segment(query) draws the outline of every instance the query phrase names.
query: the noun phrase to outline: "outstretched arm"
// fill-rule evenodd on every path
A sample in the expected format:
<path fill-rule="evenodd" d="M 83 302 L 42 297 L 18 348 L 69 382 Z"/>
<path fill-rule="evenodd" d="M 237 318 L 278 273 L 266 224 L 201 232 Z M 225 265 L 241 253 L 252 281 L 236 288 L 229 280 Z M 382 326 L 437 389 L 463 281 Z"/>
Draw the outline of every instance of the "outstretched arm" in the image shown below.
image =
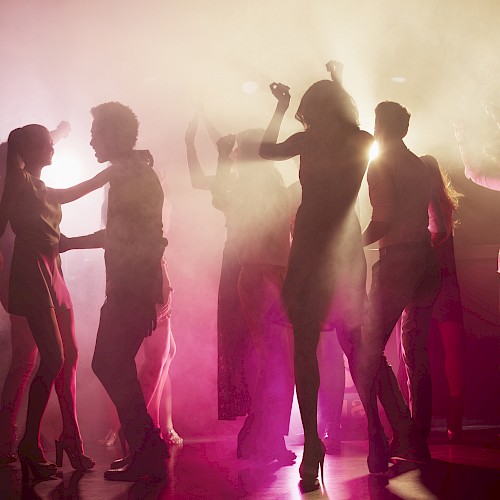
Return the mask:
<path fill-rule="evenodd" d="M 494 190 L 500 191 L 500 165 L 496 164 L 491 168 L 487 168 L 489 163 L 484 156 L 478 155 L 471 147 L 467 139 L 464 122 L 457 122 L 455 125 L 455 135 L 464 167 L 464 172 L 465 176 L 476 184 Z"/>
<path fill-rule="evenodd" d="M 113 167 L 108 167 L 92 178 L 74 186 L 63 189 L 57 189 L 47 188 L 47 201 L 54 204 L 58 203 L 63 204 L 74 201 L 95 190 L 103 186 L 109 181 L 111 176 Z"/>
<path fill-rule="evenodd" d="M 87 235 L 75 237 L 68 237 L 62 234 L 60 235 L 59 248 L 59 252 L 62 253 L 74 249 L 86 249 L 103 248 L 105 241 L 105 228 L 94 233 Z"/>
<path fill-rule="evenodd" d="M 300 154 L 300 150 L 298 140 L 299 134 L 295 134 L 282 143 L 277 143 L 278 138 L 284 115 L 289 106 L 291 96 L 289 92 L 289 87 L 280 83 L 272 83 L 270 86 L 271 91 L 278 101 L 275 111 L 267 128 L 262 141 L 259 151 L 260 156 L 265 159 L 274 160 L 286 160 Z"/>
<path fill-rule="evenodd" d="M 187 160 L 192 188 L 196 189 L 209 190 L 214 179 L 214 176 L 209 176 L 204 173 L 200 163 L 198 157 L 195 145 L 195 139 L 198 126 L 199 118 L 198 114 L 196 114 L 190 123 L 187 130 L 186 129 L 185 139 L 187 155 Z"/>

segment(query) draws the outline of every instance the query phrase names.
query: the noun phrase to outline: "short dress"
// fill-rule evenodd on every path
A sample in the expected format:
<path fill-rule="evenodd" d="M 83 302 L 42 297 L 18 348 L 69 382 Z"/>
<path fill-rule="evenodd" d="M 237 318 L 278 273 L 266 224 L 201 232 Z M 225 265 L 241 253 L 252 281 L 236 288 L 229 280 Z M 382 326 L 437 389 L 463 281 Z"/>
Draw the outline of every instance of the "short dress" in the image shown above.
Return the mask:
<path fill-rule="evenodd" d="M 13 200 L 9 209 L 9 219 L 15 238 L 9 283 L 9 300 L 8 311 L 12 314 L 27 316 L 41 308 L 54 308 L 56 312 L 72 308 L 71 298 L 63 277 L 59 252 L 60 224 L 62 213 L 60 204 L 52 204 L 47 201 L 47 188 L 43 182 L 24 170 L 16 168 L 7 175 L 4 197 L 10 189 Z"/>

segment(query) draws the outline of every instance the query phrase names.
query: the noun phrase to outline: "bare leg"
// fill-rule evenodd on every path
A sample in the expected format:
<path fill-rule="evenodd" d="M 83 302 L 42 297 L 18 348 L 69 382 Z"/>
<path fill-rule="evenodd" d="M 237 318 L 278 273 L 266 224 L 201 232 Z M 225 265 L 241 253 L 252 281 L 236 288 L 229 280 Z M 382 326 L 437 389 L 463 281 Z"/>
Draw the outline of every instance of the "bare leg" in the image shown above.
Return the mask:
<path fill-rule="evenodd" d="M 64 311 L 57 313 L 57 317 L 63 345 L 64 357 L 64 364 L 55 381 L 55 389 L 58 398 L 61 411 L 63 426 L 62 435 L 74 439 L 80 444 L 81 438 L 77 420 L 76 405 L 76 374 L 78 355 L 75 333 L 75 327 L 73 311 L 72 308 Z"/>
<path fill-rule="evenodd" d="M 55 312 L 51 307 L 37 311 L 28 317 L 29 324 L 40 354 L 40 365 L 31 385 L 29 395 L 26 429 L 20 447 L 25 455 L 29 455 L 33 459 L 37 461 L 45 461 L 39 443 L 40 423 L 47 404 L 54 381 L 63 366 L 63 348 Z"/>
<path fill-rule="evenodd" d="M 16 436 L 16 420 L 23 395 L 28 381 L 36 362 L 37 350 L 36 344 L 30 330 L 29 325 L 25 317 L 10 314 L 12 355 L 10 367 L 5 380 L 2 393 L 0 417 L 0 456 L 8 456 L 12 454 L 14 448 Z"/>

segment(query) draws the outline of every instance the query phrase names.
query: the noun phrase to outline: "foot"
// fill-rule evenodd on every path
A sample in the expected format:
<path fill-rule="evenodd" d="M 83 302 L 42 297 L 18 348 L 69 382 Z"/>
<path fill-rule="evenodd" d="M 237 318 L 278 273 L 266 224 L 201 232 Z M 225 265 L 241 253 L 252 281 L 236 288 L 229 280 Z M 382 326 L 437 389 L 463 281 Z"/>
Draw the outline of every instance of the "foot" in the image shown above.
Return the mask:
<path fill-rule="evenodd" d="M 324 443 L 325 447 L 326 454 L 333 455 L 340 455 L 341 451 L 341 442 L 340 438 L 336 435 L 327 431 L 326 431 L 322 439 L 323 443 Z"/>
<path fill-rule="evenodd" d="M 128 462 L 123 467 L 109 470 L 104 473 L 104 478 L 108 480 L 117 481 L 125 481 L 136 482 L 142 480 L 164 480 L 167 476 L 166 459 L 168 455 L 165 442 L 160 438 L 159 433 L 155 433 L 151 434 L 141 448 L 132 455 L 128 457 Z"/>
<path fill-rule="evenodd" d="M 371 474 L 384 474 L 388 469 L 388 464 L 389 460 L 388 453 L 388 445 L 386 436 L 382 433 L 373 435 L 369 439 L 369 452 L 367 460 L 368 469 Z"/>
<path fill-rule="evenodd" d="M 305 492 L 314 490 L 319 488 L 320 484 L 318 480 L 318 468 L 321 473 L 321 482 L 323 482 L 323 468 L 325 453 L 325 447 L 321 440 L 318 438 L 312 441 L 306 439 L 304 446 L 304 451 L 302 461 L 299 468 L 299 472 L 301 480 L 300 485 L 301 489 Z"/>
<path fill-rule="evenodd" d="M 6 466 L 16 462 L 16 458 L 15 455 L 11 454 L 5 454 L 0 455 L 0 467 Z"/>
<path fill-rule="evenodd" d="M 421 464 L 428 464 L 431 460 L 431 456 L 425 439 L 416 431 L 414 432 L 410 432 L 403 436 L 395 434 L 389 446 L 389 456 L 392 461 L 409 461 Z"/>
<path fill-rule="evenodd" d="M 167 444 L 170 445 L 179 445 L 183 444 L 183 438 L 179 436 L 175 429 L 172 428 L 167 431 Z"/>
<path fill-rule="evenodd" d="M 83 445 L 80 438 L 69 437 L 65 435 L 61 435 L 60 439 L 55 441 L 56 453 L 56 462 L 58 467 L 62 467 L 63 452 L 65 452 L 70 462 L 73 469 L 80 471 L 86 471 L 91 469 L 95 466 L 95 462 L 89 457 L 84 454 L 83 449 Z"/>

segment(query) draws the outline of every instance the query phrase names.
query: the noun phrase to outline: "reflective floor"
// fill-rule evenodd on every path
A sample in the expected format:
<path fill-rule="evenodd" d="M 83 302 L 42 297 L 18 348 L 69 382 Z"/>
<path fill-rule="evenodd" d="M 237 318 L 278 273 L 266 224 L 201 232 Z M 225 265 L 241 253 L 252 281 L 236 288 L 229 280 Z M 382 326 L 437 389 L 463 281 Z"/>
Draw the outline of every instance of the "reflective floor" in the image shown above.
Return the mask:
<path fill-rule="evenodd" d="M 366 465 L 367 441 L 343 441 L 340 456 L 326 456 L 324 486 L 315 492 L 301 493 L 298 483 L 298 471 L 302 449 L 301 445 L 288 446 L 299 455 L 295 465 L 279 467 L 275 464 L 265 465 L 235 458 L 235 436 L 221 436 L 199 439 L 185 439 L 185 445 L 172 448 L 171 456 L 168 460 L 169 479 L 162 483 L 139 483 L 111 482 L 103 479 L 103 474 L 111 461 L 120 455 L 118 446 L 87 445 L 86 452 L 97 461 L 96 469 L 85 474 L 74 472 L 66 462 L 55 478 L 30 485 L 23 490 L 19 463 L 0 469 L 0 496 L 1 500 L 22 498 L 39 499 L 116 499 L 291 499 L 306 498 L 353 499 L 440 499 L 467 500 L 500 499 L 500 441 L 497 430 L 467 431 L 461 445 L 449 445 L 438 435 L 432 437 L 430 447 L 433 459 L 430 465 L 420 468 L 409 465 L 392 467 L 386 477 L 369 476 Z M 47 457 L 52 458 L 53 450 L 47 450 Z"/>

